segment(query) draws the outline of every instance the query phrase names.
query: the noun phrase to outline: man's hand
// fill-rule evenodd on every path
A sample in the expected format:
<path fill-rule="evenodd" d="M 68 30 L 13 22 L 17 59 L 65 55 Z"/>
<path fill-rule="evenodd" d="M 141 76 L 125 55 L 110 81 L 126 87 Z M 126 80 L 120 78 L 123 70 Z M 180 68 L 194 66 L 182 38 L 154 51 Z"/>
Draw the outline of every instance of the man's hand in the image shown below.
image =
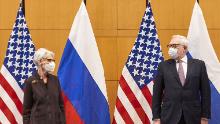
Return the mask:
<path fill-rule="evenodd" d="M 160 119 L 155 119 L 153 122 L 153 124 L 161 124 L 160 121 Z"/>
<path fill-rule="evenodd" d="M 201 119 L 201 124 L 208 124 L 208 119 L 204 118 Z"/>

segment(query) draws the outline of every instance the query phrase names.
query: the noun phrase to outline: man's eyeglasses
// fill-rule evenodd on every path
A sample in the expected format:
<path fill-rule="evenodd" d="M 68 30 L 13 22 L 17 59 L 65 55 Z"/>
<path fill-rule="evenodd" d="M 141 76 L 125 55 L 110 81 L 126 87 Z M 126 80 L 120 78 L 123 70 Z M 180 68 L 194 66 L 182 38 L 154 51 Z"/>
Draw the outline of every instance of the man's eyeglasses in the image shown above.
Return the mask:
<path fill-rule="evenodd" d="M 176 48 L 181 44 L 168 44 L 167 47 L 170 48 Z"/>
<path fill-rule="evenodd" d="M 51 61 L 55 62 L 55 60 L 53 59 L 45 59 L 49 62 L 53 62 Z"/>

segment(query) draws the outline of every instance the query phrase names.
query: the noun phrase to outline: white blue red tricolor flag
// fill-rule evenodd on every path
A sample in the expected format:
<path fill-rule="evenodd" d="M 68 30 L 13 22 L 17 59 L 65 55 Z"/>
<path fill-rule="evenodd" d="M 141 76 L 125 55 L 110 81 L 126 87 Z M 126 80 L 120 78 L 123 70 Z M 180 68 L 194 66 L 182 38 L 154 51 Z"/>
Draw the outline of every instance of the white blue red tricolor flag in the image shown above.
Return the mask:
<path fill-rule="evenodd" d="M 110 124 L 110 118 L 108 101 L 105 81 L 104 72 L 101 60 L 95 38 L 86 8 L 84 2 L 82 2 L 80 7 L 75 18 L 63 53 L 61 61 L 59 66 L 58 75 L 65 98 L 64 101 L 65 103 L 67 124 L 73 123 L 78 124 Z"/>
<path fill-rule="evenodd" d="M 205 61 L 208 74 L 210 80 L 211 92 L 211 120 L 209 120 L 209 124 L 219 124 L 220 122 L 220 63 L 216 55 L 210 39 L 205 21 L 200 7 L 196 1 L 194 7 L 190 24 L 188 33 L 189 45 L 189 51 L 188 56 L 191 57 L 199 59 Z"/>
<path fill-rule="evenodd" d="M 125 65 L 123 69 L 121 77 L 119 83 L 118 91 L 114 115 L 113 124 L 148 124 L 152 123 L 152 95 L 153 79 L 157 72 L 158 64 L 164 60 L 162 53 L 160 44 L 157 33 L 150 2 L 148 2 L 148 5 L 144 14 L 141 24 L 139 32 L 134 45 L 132 49 Z"/>
<path fill-rule="evenodd" d="M 33 62 L 33 57 L 35 49 L 34 45 L 31 38 L 25 19 L 23 11 L 21 4 L 18 11 L 16 20 L 8 42 L 8 45 L 5 58 L 4 57 L 4 62 L 1 68 L 0 73 L 0 123 L 3 124 L 22 124 L 22 112 L 23 94 L 24 80 L 28 78 L 28 77 L 32 75 L 32 73 L 36 71 L 36 67 Z"/>

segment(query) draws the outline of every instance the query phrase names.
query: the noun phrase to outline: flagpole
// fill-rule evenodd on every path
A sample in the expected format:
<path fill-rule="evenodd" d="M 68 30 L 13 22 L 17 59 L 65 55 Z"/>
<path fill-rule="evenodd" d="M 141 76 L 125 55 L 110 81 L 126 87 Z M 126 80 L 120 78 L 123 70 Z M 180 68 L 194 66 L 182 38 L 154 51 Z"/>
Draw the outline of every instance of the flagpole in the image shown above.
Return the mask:
<path fill-rule="evenodd" d="M 148 0 L 146 0 L 146 9 L 148 5 Z"/>
<path fill-rule="evenodd" d="M 84 4 L 86 5 L 86 0 L 84 0 Z"/>
<path fill-rule="evenodd" d="M 21 2 L 23 11 L 24 17 L 25 15 L 25 0 L 22 0 L 22 4 Z"/>

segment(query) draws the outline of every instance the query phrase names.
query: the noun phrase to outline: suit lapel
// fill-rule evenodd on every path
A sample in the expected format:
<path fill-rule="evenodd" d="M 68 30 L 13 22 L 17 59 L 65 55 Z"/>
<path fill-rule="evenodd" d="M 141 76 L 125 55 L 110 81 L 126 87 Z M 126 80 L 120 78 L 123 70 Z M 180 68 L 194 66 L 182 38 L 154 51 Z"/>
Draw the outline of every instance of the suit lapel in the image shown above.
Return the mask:
<path fill-rule="evenodd" d="M 192 59 L 188 59 L 187 66 L 187 72 L 185 81 L 185 85 L 184 86 L 188 83 L 189 78 L 189 74 L 190 76 L 193 69 L 193 63 Z"/>
<path fill-rule="evenodd" d="M 53 87 L 53 82 L 52 84 L 53 81 L 51 75 L 52 74 L 48 74 L 47 83 L 47 90 L 48 92 L 52 91 Z"/>

